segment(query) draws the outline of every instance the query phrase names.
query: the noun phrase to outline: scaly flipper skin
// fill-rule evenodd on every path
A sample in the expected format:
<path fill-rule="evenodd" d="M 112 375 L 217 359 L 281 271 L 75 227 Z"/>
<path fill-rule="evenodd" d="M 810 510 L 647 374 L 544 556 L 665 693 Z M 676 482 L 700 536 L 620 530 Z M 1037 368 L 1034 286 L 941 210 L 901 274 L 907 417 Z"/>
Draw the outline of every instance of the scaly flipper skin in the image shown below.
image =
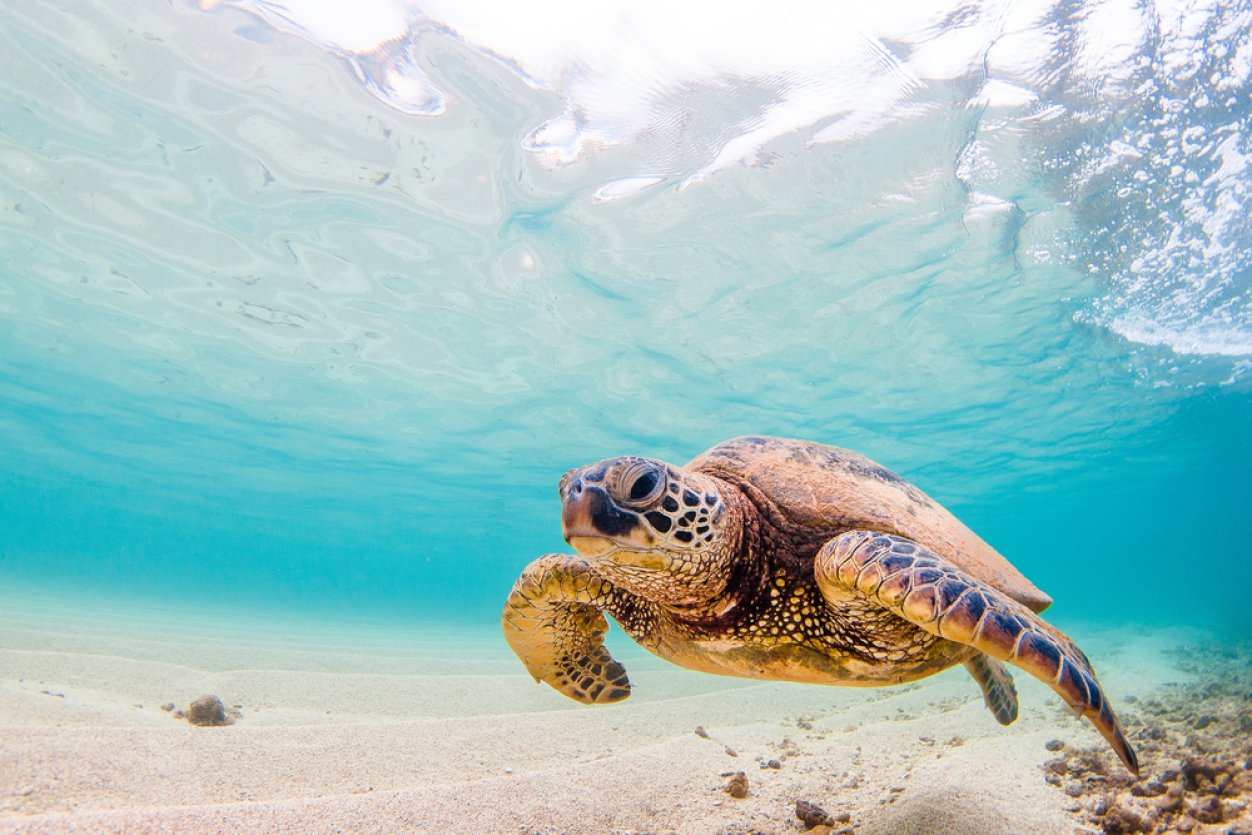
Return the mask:
<path fill-rule="evenodd" d="M 1008 725 L 1015 721 L 1018 715 L 1018 703 L 1016 690 L 1010 673 L 1003 663 L 985 654 L 980 651 L 963 663 L 982 690 L 986 705 L 1001 725 Z"/>
<path fill-rule="evenodd" d="M 565 695 L 583 703 L 610 703 L 626 699 L 632 691 L 624 667 L 612 657 L 602 642 L 609 626 L 603 612 L 612 608 L 619 593 L 581 558 L 549 553 L 532 562 L 517 580 L 506 602 L 502 617 L 503 630 L 507 641 L 536 681 L 543 681 Z"/>
<path fill-rule="evenodd" d="M 831 601 L 844 602 L 850 594 L 862 596 L 923 629 L 950 641 L 971 646 L 994 658 L 1013 663 L 1051 686 L 1080 716 L 1087 716 L 1116 752 L 1132 774 L 1138 774 L 1139 764 L 1084 654 L 1065 636 L 1023 605 L 961 571 L 948 560 L 930 552 L 908 539 L 869 531 L 850 531 L 831 539 L 816 555 L 815 576 L 824 596 Z"/>

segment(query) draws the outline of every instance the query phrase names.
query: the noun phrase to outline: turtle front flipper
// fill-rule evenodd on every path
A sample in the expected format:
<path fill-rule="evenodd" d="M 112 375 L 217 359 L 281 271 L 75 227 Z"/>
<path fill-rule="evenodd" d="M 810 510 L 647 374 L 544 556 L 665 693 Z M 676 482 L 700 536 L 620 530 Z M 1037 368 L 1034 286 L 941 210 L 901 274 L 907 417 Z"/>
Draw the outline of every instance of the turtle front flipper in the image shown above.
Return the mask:
<path fill-rule="evenodd" d="M 505 638 L 536 681 L 544 681 L 562 694 L 584 703 L 611 703 L 627 698 L 632 690 L 624 667 L 614 659 L 602 643 L 609 626 L 603 611 L 615 612 L 623 594 L 602 578 L 581 558 L 549 553 L 532 562 L 516 581 L 504 607 L 502 622 Z"/>
<path fill-rule="evenodd" d="M 1067 636 L 1048 624 L 1027 607 L 969 575 L 948 560 L 905 538 L 868 531 L 849 531 L 827 542 L 816 556 L 815 578 L 825 597 L 832 602 L 846 600 L 850 594 L 875 602 L 894 614 L 939 637 L 980 650 L 991 657 L 1014 664 L 1051 686 L 1079 716 L 1087 716 L 1133 774 L 1138 774 L 1138 761 L 1103 693 L 1087 658 Z"/>

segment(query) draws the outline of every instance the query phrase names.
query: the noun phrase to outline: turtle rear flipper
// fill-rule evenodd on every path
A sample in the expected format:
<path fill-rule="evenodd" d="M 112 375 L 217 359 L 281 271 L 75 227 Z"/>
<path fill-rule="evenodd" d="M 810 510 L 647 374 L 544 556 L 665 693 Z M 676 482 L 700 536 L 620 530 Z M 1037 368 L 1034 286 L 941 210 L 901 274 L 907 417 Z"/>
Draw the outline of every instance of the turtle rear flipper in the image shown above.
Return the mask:
<path fill-rule="evenodd" d="M 502 617 L 503 630 L 507 641 L 537 682 L 541 680 L 568 697 L 584 703 L 610 703 L 628 698 L 631 688 L 624 667 L 614 659 L 602 643 L 609 626 L 602 611 L 611 605 L 615 590 L 580 558 L 549 553 L 532 562 L 517 580 L 506 602 Z"/>
<path fill-rule="evenodd" d="M 965 667 L 980 686 L 987 706 L 1001 725 L 1008 725 L 1015 721 L 1018 715 L 1018 703 L 1016 690 L 1010 672 L 1004 664 L 980 651 L 965 662 Z"/>
<path fill-rule="evenodd" d="M 832 539 L 816 554 L 815 577 L 822 594 L 831 602 L 846 600 L 849 593 L 874 602 L 894 614 L 939 637 L 980 650 L 991 657 L 1017 665 L 1053 688 L 1079 716 L 1087 716 L 1132 773 L 1138 775 L 1138 760 L 1103 693 L 1087 658 L 1068 637 L 1042 620 L 1036 613 L 989 585 L 969 576 L 951 562 L 902 537 L 868 531 L 849 531 Z"/>

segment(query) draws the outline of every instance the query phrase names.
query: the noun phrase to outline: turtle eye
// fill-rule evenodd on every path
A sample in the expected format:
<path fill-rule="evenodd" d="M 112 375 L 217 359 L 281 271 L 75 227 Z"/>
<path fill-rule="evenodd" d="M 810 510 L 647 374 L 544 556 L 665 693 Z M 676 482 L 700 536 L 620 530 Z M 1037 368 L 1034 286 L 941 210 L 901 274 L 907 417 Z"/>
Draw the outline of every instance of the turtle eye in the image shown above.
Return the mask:
<path fill-rule="evenodd" d="M 625 502 L 634 505 L 645 505 L 654 499 L 662 487 L 660 473 L 653 467 L 646 465 L 636 465 L 627 470 L 621 482 L 626 492 Z"/>

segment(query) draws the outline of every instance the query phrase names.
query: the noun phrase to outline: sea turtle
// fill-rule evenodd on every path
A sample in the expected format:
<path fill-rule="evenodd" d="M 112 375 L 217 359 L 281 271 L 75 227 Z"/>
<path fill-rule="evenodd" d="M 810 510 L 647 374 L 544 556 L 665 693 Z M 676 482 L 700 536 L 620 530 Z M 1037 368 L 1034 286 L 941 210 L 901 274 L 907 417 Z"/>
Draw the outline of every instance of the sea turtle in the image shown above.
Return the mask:
<path fill-rule="evenodd" d="M 560 481 L 563 535 L 578 555 L 546 554 L 526 567 L 508 597 L 502 617 L 506 639 L 534 678 L 583 703 L 615 703 L 631 693 L 626 671 L 603 646 L 607 612 L 640 644 L 661 658 L 694 670 L 732 676 L 837 685 L 875 686 L 913 681 L 961 662 L 977 681 L 995 718 L 1006 726 L 1017 717 L 1017 696 L 1006 662 L 1016 665 L 1050 685 L 1079 716 L 1088 716 L 1131 772 L 1138 774 L 1138 762 L 1085 656 L 1069 638 L 1038 616 L 1052 601 L 991 547 L 921 490 L 875 462 L 848 450 L 806 441 L 747 435 L 717 445 L 681 468 L 645 457 L 616 457 L 571 470 Z"/>

